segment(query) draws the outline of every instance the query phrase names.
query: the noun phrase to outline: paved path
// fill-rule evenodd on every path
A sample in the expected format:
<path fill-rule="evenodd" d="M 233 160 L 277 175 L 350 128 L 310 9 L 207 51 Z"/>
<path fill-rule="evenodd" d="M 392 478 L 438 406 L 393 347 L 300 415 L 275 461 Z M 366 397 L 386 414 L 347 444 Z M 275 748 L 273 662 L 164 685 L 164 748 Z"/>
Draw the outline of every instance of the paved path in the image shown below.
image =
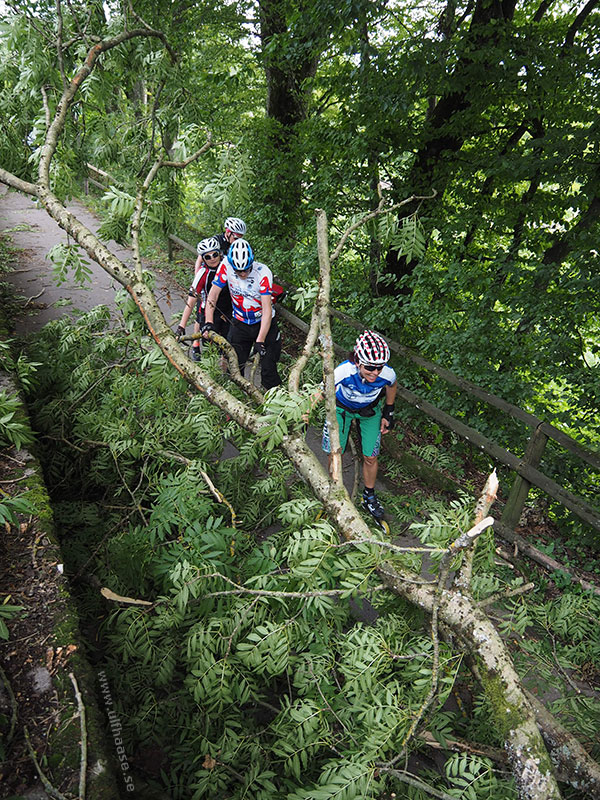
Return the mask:
<path fill-rule="evenodd" d="M 38 331 L 49 321 L 71 312 L 72 308 L 88 311 L 100 304 L 106 304 L 115 313 L 114 295 L 119 286 L 102 268 L 85 256 L 92 271 L 91 282 L 80 287 L 70 279 L 59 287 L 52 276 L 52 264 L 46 257 L 49 250 L 56 244 L 69 242 L 67 235 L 37 202 L 29 197 L 0 185 L 0 232 L 8 231 L 15 246 L 22 250 L 19 268 L 5 278 L 16 288 L 18 294 L 27 299 L 33 298 L 41 292 L 39 298 L 31 299 L 23 314 L 14 319 L 15 332 L 20 335 Z M 186 301 L 186 293 L 168 276 L 156 271 L 157 279 L 156 295 L 168 323 L 174 315 L 180 315 Z M 77 200 L 68 204 L 69 210 L 95 234 L 101 222 Z M 112 241 L 107 244 L 111 251 L 128 266 L 132 266 L 132 251 Z M 194 267 L 190 259 L 190 273 Z"/>

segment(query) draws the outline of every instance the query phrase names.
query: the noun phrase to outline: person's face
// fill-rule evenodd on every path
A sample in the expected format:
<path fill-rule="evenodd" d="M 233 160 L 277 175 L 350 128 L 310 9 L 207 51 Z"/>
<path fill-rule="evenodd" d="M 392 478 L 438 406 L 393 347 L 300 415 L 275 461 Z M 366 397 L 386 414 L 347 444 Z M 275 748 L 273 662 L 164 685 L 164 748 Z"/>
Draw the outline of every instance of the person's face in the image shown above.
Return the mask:
<path fill-rule="evenodd" d="M 220 251 L 213 251 L 208 253 L 204 253 L 203 257 L 204 261 L 208 266 L 213 267 L 217 264 L 220 259 L 221 255 Z"/>
<path fill-rule="evenodd" d="M 240 238 L 242 238 L 242 235 L 234 232 L 229 229 L 225 229 L 225 237 L 227 241 L 231 244 L 235 241 Z"/>
<path fill-rule="evenodd" d="M 247 279 L 249 276 L 251 272 L 251 268 L 244 270 L 236 270 L 235 272 L 237 276 L 243 280 Z"/>
<path fill-rule="evenodd" d="M 373 366 L 360 363 L 358 365 L 359 376 L 366 382 L 369 383 L 373 383 L 377 378 L 380 374 L 383 368 L 383 365 Z"/>

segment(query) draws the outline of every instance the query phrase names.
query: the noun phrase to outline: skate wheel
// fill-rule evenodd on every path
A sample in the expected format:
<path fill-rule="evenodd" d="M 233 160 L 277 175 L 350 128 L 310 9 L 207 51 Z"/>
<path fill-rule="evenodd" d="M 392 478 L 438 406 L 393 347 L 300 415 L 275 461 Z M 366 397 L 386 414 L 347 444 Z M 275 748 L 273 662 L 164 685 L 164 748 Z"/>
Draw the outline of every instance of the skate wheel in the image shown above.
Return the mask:
<path fill-rule="evenodd" d="M 386 535 L 390 535 L 390 527 L 388 523 L 385 519 L 380 519 L 382 520 L 377 520 L 377 525 L 383 530 Z"/>

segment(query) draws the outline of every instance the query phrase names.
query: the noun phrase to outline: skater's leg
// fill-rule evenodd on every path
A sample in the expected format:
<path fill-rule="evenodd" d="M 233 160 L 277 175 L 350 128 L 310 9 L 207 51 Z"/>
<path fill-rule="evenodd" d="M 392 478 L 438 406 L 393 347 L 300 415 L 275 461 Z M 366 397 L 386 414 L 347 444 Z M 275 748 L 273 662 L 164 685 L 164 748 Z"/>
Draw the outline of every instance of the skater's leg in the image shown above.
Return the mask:
<path fill-rule="evenodd" d="M 378 470 L 378 456 L 367 456 L 363 455 L 363 479 L 365 488 L 374 489 L 376 479 Z"/>
<path fill-rule="evenodd" d="M 384 514 L 384 509 L 376 495 L 374 490 L 378 469 L 378 456 L 381 442 L 380 425 L 381 415 L 378 409 L 375 415 L 371 417 L 360 417 L 359 422 L 361 434 L 361 443 L 363 455 L 363 478 L 364 482 L 363 507 L 378 521 L 382 519 Z"/>

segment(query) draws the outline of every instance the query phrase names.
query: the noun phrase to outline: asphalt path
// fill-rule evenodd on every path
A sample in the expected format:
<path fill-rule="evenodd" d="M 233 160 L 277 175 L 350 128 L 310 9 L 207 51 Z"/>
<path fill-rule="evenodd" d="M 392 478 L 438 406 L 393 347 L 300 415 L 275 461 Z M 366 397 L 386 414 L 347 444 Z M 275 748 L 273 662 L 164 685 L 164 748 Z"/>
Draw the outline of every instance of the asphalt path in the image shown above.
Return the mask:
<path fill-rule="evenodd" d="M 37 332 L 49 321 L 71 313 L 76 309 L 86 312 L 103 303 L 116 315 L 115 294 L 120 287 L 102 268 L 81 251 L 91 271 L 91 280 L 80 287 L 70 276 L 64 284 L 58 285 L 52 273 L 53 264 L 46 256 L 53 246 L 62 243 L 74 243 L 70 238 L 35 200 L 28 196 L 0 185 L 0 232 L 8 232 L 13 243 L 20 251 L 19 264 L 15 271 L 3 277 L 14 286 L 18 296 L 23 298 L 23 312 L 13 319 L 15 333 L 19 335 Z M 167 274 L 153 270 L 157 280 L 155 294 L 168 323 L 181 314 L 186 300 L 186 292 Z M 67 208 L 95 234 L 102 223 L 83 205 L 74 199 Z M 110 251 L 127 266 L 133 267 L 131 250 L 110 240 L 107 245 Z M 193 263 L 190 258 L 190 275 L 193 275 Z"/>

